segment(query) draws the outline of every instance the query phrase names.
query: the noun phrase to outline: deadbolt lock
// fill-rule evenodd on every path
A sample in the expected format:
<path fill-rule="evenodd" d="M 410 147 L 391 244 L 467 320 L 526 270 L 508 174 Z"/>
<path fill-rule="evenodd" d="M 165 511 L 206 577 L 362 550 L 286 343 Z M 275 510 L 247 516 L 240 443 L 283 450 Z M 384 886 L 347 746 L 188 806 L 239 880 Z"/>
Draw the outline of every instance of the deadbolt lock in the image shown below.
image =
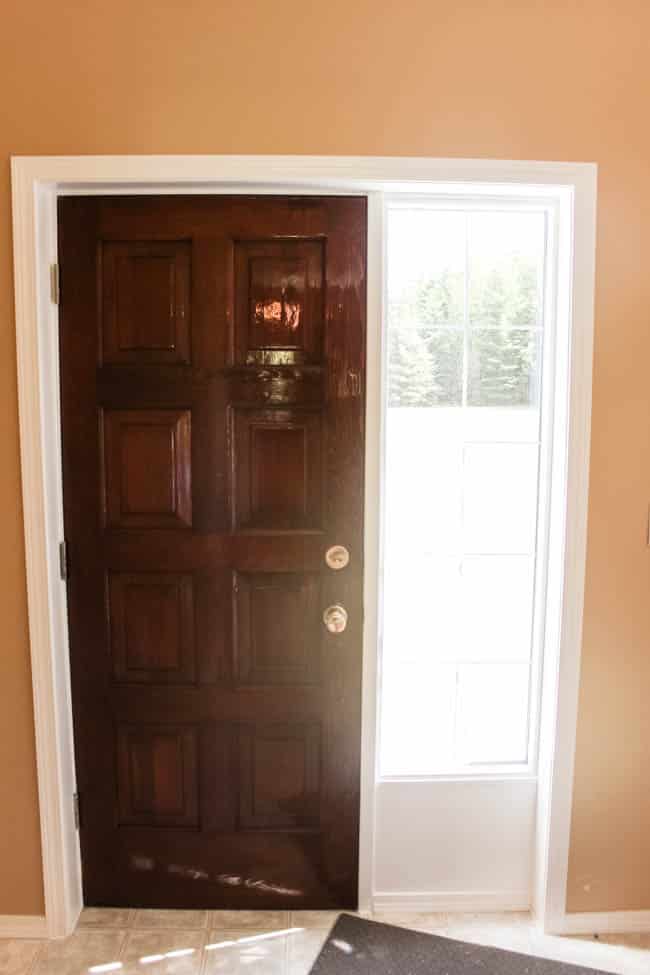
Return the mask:
<path fill-rule="evenodd" d="M 340 570 L 344 568 L 349 564 L 350 558 L 349 551 L 345 546 L 336 544 L 328 548 L 325 554 L 325 561 L 328 567 L 334 570 Z"/>

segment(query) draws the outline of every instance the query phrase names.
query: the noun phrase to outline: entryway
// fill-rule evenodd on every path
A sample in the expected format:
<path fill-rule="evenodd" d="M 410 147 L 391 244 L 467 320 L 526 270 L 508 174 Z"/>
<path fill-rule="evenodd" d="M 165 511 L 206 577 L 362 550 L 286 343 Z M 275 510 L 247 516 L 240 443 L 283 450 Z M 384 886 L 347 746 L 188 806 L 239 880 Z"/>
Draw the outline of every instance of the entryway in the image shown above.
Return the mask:
<path fill-rule="evenodd" d="M 497 910 L 504 907 L 507 890 L 412 889 L 410 876 L 401 877 L 399 888 L 379 890 L 377 884 L 376 866 L 381 855 L 388 857 L 395 863 L 402 854 L 385 846 L 376 827 L 376 808 L 383 784 L 378 783 L 376 752 L 377 665 L 379 645 L 382 487 L 383 481 L 383 428 L 386 354 L 383 346 L 385 217 L 388 198 L 404 195 L 412 199 L 437 197 L 451 200 L 468 192 L 486 198 L 536 195 L 555 201 L 560 212 L 558 250 L 564 276 L 557 311 L 562 321 L 565 356 L 561 381 L 566 394 L 553 433 L 553 453 L 560 460 L 552 482 L 558 486 L 551 508 L 555 544 L 549 590 L 554 627 L 545 637 L 550 650 L 542 688 L 543 745 L 540 755 L 536 805 L 537 825 L 534 848 L 534 887 L 526 892 L 547 927 L 566 930 L 572 922 L 565 909 L 565 896 L 578 681 L 584 571 L 590 401 L 590 372 L 593 317 L 593 247 L 595 231 L 595 167 L 585 164 L 452 160 L 248 157 L 75 157 L 13 159 L 14 229 L 17 337 L 21 423 L 21 449 L 33 681 L 43 850 L 43 867 L 48 935 L 57 938 L 72 931 L 82 906 L 81 878 L 78 837 L 74 815 L 76 790 L 68 661 L 68 617 L 65 585 L 59 577 L 59 544 L 64 536 L 59 404 L 58 349 L 59 308 L 56 304 L 55 269 L 58 259 L 58 203 L 62 198 L 130 196 L 137 212 L 136 201 L 162 195 L 172 198 L 235 196 L 298 199 L 305 197 L 359 197 L 367 202 L 367 319 L 369 323 L 365 353 L 365 383 L 354 365 L 341 377 L 340 399 L 365 401 L 365 412 L 359 408 L 358 421 L 365 420 L 364 521 L 363 620 L 350 611 L 351 601 L 339 601 L 338 594 L 319 605 L 319 611 L 340 605 L 348 612 L 348 630 L 339 636 L 349 639 L 355 626 L 362 628 L 363 642 L 362 676 L 360 691 L 363 704 L 361 719 L 360 777 L 356 778 L 360 811 L 356 841 L 358 852 L 358 903 L 364 910 L 376 906 L 398 910 Z M 209 503 L 188 506 L 188 494 L 178 465 L 176 444 L 189 455 L 200 480 L 203 457 L 195 457 L 193 434 L 202 427 L 190 424 L 190 445 L 188 450 L 185 411 L 194 408 L 194 390 L 189 399 L 162 390 L 156 406 L 151 399 L 144 407 L 154 413 L 167 411 L 181 414 L 170 424 L 156 422 L 145 426 L 147 431 L 130 426 L 130 407 L 119 402 L 125 390 L 110 386 L 111 380 L 102 388 L 108 399 L 98 404 L 113 415 L 101 435 L 108 448 L 111 467 L 95 474 L 97 485 L 103 483 L 114 503 L 101 516 L 107 519 L 138 519 L 143 515 L 166 523 L 147 529 L 152 538 L 174 534 L 187 539 L 193 534 L 186 521 L 197 512 L 209 512 Z M 159 710 L 148 728 L 154 735 L 123 738 L 135 759 L 128 764 L 127 788 L 112 808 L 125 817 L 152 816 L 153 798 L 158 790 L 156 816 L 185 818 L 185 824 L 154 827 L 137 820 L 119 827 L 142 836 L 149 830 L 196 831 L 197 806 L 185 802 L 187 781 L 185 770 L 200 774 L 200 749 L 183 736 L 186 720 L 180 704 L 174 703 L 167 717 Z M 162 265 L 167 267 L 161 278 L 182 282 L 186 264 L 184 250 L 187 239 L 176 229 L 171 236 L 167 230 L 156 240 L 139 240 L 137 234 L 113 237 L 113 266 L 119 263 L 126 275 L 127 307 L 133 301 L 135 277 L 128 268 L 137 265 L 147 275 L 159 276 Z M 188 570 L 171 564 L 161 570 L 177 576 L 170 589 L 138 587 L 138 580 L 113 581 L 112 605 L 118 607 L 118 618 L 130 601 L 147 603 L 147 626 L 154 626 L 168 611 L 168 603 L 177 603 L 179 628 L 187 618 L 187 587 L 182 580 Z M 174 693 L 168 685 L 152 687 L 144 672 L 156 661 L 145 655 L 137 660 L 140 677 L 131 684 L 116 714 L 128 729 L 147 717 L 135 705 L 140 696 L 150 693 L 157 708 Z M 186 641 L 178 636 L 173 653 L 168 645 L 157 645 L 157 654 L 187 681 L 181 688 L 181 704 L 195 688 L 198 658 L 188 654 Z M 156 499 L 155 511 L 140 511 L 142 478 L 149 476 L 153 465 L 166 466 L 177 478 L 175 489 Z M 262 450 L 262 469 L 272 471 L 278 438 L 289 451 L 295 451 L 298 439 L 291 416 L 286 430 L 263 430 L 268 450 Z M 286 333 L 294 316 L 288 280 L 260 318 L 264 327 L 278 319 Z M 169 315 L 179 336 L 174 348 L 166 347 L 173 360 L 149 363 L 167 377 L 189 369 L 182 359 L 188 347 L 183 345 L 183 316 Z M 236 789 L 231 794 L 240 817 L 247 807 L 240 788 L 240 770 L 251 753 L 236 740 L 226 744 L 225 754 L 235 758 L 230 770 Z M 101 340 L 102 355 L 117 358 L 99 369 L 136 377 L 139 367 L 128 361 L 130 351 L 124 345 L 119 353 Z M 285 522 L 281 532 L 290 548 L 293 543 L 307 555 L 313 542 L 307 516 L 297 531 Z M 324 573 L 324 579 L 353 578 L 348 569 L 324 571 L 323 564 L 286 562 L 277 572 Z M 237 500 L 228 520 L 229 535 L 244 537 L 249 530 L 238 518 L 249 518 L 254 505 L 246 509 L 247 498 Z M 256 719 L 238 722 L 232 702 L 238 700 L 233 676 L 220 698 L 226 707 L 226 722 L 255 727 Z M 105 678 L 112 680 L 127 666 L 118 635 L 117 652 L 104 658 Z M 239 348 L 233 343 L 226 366 L 239 380 L 253 366 L 264 364 L 238 361 Z M 304 726 L 300 736 L 287 735 L 292 755 L 309 754 L 311 738 Z M 229 424 L 235 450 L 243 428 L 233 421 L 239 409 L 257 410 L 257 403 L 239 400 Z M 283 796 L 278 783 L 266 781 L 273 808 L 266 807 L 261 816 L 274 815 Z M 235 592 L 231 587 L 232 619 L 245 619 L 241 587 Z M 176 865 L 197 872 L 197 878 L 184 877 L 188 885 L 200 883 L 201 864 L 185 857 Z M 268 568 L 252 559 L 239 566 L 242 575 L 264 573 Z M 311 788 L 307 785 L 296 817 L 309 820 Z M 282 717 L 273 710 L 271 723 L 263 715 L 259 725 L 292 723 L 294 716 L 285 710 Z M 273 491 L 269 511 L 286 510 L 287 494 Z M 127 394 L 144 404 L 148 387 L 133 383 Z M 412 834 L 417 845 L 412 818 L 405 814 L 400 823 L 404 838 Z M 268 871 L 233 870 L 232 877 L 250 876 L 264 881 Z M 95 426 L 85 445 L 98 456 L 100 437 Z M 286 703 L 288 687 L 280 682 L 272 685 L 273 694 Z M 290 831 L 301 840 L 315 834 L 294 822 Z M 349 875 L 343 884 L 335 880 L 330 889 L 348 893 L 353 883 Z M 121 481 L 122 456 L 134 470 L 134 477 Z M 297 390 L 309 389 L 308 368 L 302 368 Z M 129 537 L 144 532 L 146 526 L 114 529 Z M 300 763 L 290 762 L 291 793 L 295 796 L 296 769 Z M 396 789 L 419 789 L 419 779 L 397 784 Z M 339 628 L 344 615 L 336 609 L 329 618 L 335 628 Z M 336 650 L 338 637 L 322 631 L 322 639 Z M 138 575 L 142 570 L 124 562 L 123 576 Z M 260 524 L 249 526 L 264 538 L 262 549 L 270 544 Z M 272 634 L 273 620 L 259 628 L 265 639 Z M 343 838 L 346 852 L 354 854 L 351 835 Z M 179 244 L 172 254 L 162 252 L 171 239 Z M 180 889 L 179 875 L 168 871 L 166 877 Z M 151 863 L 142 862 L 143 890 Z M 300 238 L 318 237 L 321 231 L 301 231 Z M 214 416 L 225 401 L 214 399 L 211 408 Z M 104 609 L 110 608 L 111 584 L 107 585 Z M 296 401 L 296 407 L 308 411 L 313 402 Z M 141 637 L 130 634 L 131 646 L 142 646 Z M 264 748 L 276 746 L 263 735 L 259 740 Z M 288 832 L 286 820 L 278 831 L 271 823 L 271 833 Z M 130 254 L 119 252 L 120 241 L 132 248 Z M 231 811 L 212 808 L 214 813 L 225 818 Z M 100 556 L 93 552 L 91 562 L 93 573 Z M 141 242 L 151 248 L 148 252 L 136 253 Z M 261 836 L 265 827 L 258 825 L 249 830 Z M 291 603 L 298 589 L 283 593 Z M 245 670 L 232 670 L 241 684 Z M 195 610 L 201 605 L 201 595 L 193 596 Z M 171 451 L 164 449 L 174 442 L 174 461 L 170 462 Z M 145 771 L 139 778 L 130 772 L 136 767 Z M 158 569 L 150 566 L 142 571 L 157 575 Z M 336 285 L 344 290 L 348 286 L 344 277 Z M 261 389 L 252 384 L 251 394 L 255 398 Z M 199 754 L 199 761 L 192 767 L 191 754 Z M 81 248 L 79 263 L 89 260 Z M 74 555 L 71 551 L 70 568 L 74 577 Z M 170 738 L 165 724 L 175 724 Z M 134 590 L 126 597 L 125 581 Z M 117 780 L 116 768 L 105 770 Z M 140 446 L 148 439 L 146 457 Z M 342 773 L 353 781 L 350 767 Z M 123 550 L 119 557 L 139 554 Z M 105 701 L 101 702 L 104 715 L 109 712 Z M 244 244 L 252 238 L 245 234 L 240 240 Z M 247 685 L 242 695 L 255 692 Z M 82 788 L 81 817 L 85 814 Z M 155 782 L 159 769 L 167 770 Z M 346 544 L 337 537 L 332 544 Z M 184 558 L 195 557 L 185 549 Z M 209 384 L 215 377 L 205 375 Z M 237 660 L 246 662 L 246 653 Z M 164 401 L 167 394 L 174 402 Z"/>

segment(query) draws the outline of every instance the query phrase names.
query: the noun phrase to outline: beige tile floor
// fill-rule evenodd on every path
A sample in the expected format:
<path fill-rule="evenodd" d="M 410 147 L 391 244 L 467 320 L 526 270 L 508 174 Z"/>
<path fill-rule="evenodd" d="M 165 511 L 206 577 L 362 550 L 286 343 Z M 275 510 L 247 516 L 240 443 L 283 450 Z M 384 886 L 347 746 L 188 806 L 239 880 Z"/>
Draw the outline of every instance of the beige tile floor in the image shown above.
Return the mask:
<path fill-rule="evenodd" d="M 193 911 L 85 909 L 74 934 L 66 940 L 54 942 L 0 940 L 0 975 L 99 975 L 114 972 L 118 975 L 306 975 L 338 913 L 324 911 L 282 912 Z M 650 935 L 607 936 L 596 939 L 588 937 L 558 937 L 541 934 L 527 914 L 387 914 L 376 915 L 376 919 L 418 930 L 563 961 L 622 975 L 650 975 Z"/>

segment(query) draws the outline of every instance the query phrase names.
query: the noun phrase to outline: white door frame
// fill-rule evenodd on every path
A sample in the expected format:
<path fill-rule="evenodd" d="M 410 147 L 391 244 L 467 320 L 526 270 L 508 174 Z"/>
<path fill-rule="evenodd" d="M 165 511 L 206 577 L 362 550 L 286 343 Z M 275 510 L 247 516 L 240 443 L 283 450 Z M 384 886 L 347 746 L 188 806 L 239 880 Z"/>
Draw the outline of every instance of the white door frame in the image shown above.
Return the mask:
<path fill-rule="evenodd" d="M 536 908 L 547 929 L 567 928 L 565 902 L 575 744 L 585 565 L 590 432 L 596 192 L 596 165 L 584 163 L 361 157 L 201 156 L 84 156 L 76 157 L 13 157 L 12 179 L 16 326 L 20 431 L 28 604 L 47 935 L 62 937 L 73 929 L 82 906 L 80 855 L 73 810 L 75 775 L 69 676 L 66 589 L 60 578 L 58 546 L 63 535 L 57 305 L 52 301 L 50 267 L 57 262 L 56 204 L 58 195 L 89 194 L 286 192 L 359 193 L 369 196 L 368 307 L 363 703 L 359 907 L 372 906 L 380 497 L 383 286 L 383 194 L 440 192 L 442 185 L 461 192 L 465 183 L 488 185 L 491 193 L 511 192 L 518 184 L 563 194 L 571 215 L 567 252 L 572 270 L 572 287 L 569 292 L 570 364 L 566 458 L 568 473 L 564 515 L 563 594 L 557 665 L 546 698 L 552 748 L 540 792 L 542 799 L 538 851 Z"/>

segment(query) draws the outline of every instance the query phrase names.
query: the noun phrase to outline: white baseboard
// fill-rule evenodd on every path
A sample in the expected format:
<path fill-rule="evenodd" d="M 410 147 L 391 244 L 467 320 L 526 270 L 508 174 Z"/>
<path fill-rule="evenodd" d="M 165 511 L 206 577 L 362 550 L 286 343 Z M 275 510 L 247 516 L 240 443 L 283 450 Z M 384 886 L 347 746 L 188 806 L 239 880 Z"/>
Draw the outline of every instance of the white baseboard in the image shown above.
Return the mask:
<path fill-rule="evenodd" d="M 19 939 L 21 938 L 30 939 L 47 938 L 47 929 L 46 918 L 43 916 L 21 915 L 0 915 L 0 938 L 9 939 Z"/>
<path fill-rule="evenodd" d="M 631 911 L 567 913 L 559 917 L 552 919 L 545 924 L 545 931 L 550 934 L 566 935 L 573 934 L 617 934 L 650 932 L 650 910 Z"/>
<path fill-rule="evenodd" d="M 376 913 L 389 912 L 489 912 L 528 911 L 531 907 L 531 891 L 467 891 L 435 892 L 404 892 L 398 891 L 390 892 L 376 892 L 373 897 L 373 908 Z"/>

